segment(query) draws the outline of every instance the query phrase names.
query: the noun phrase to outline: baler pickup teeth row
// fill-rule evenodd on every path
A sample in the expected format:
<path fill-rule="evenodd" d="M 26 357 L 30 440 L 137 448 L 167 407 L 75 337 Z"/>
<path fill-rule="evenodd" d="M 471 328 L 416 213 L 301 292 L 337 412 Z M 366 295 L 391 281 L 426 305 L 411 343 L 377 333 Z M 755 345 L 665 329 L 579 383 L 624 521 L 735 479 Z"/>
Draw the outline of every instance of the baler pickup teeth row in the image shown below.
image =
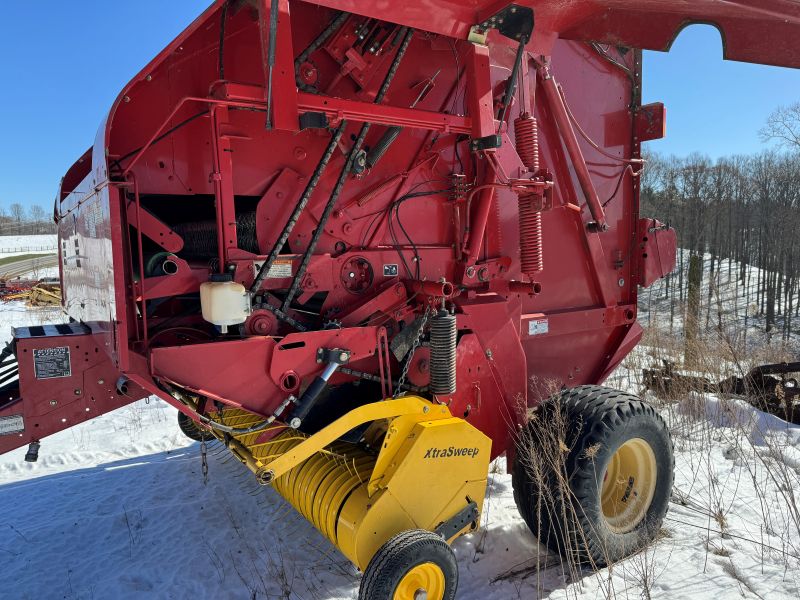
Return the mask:
<path fill-rule="evenodd" d="M 311 436 L 284 425 L 276 425 L 254 432 L 246 431 L 264 421 L 264 417 L 238 409 L 224 409 L 208 415 L 214 422 L 244 433 L 231 433 L 212 427 L 209 431 L 255 474 L 258 483 L 269 484 L 325 537 L 359 568 L 366 569 L 381 546 L 400 532 L 418 529 L 434 531 L 446 524 L 451 539 L 476 528 L 485 491 L 491 442 L 486 436 L 462 419 L 452 417 L 447 407 L 411 396 L 360 406 Z M 365 426 L 369 445 L 343 441 L 349 431 Z M 475 520 L 463 521 L 464 509 L 474 504 Z M 426 489 L 425 502 L 420 502 L 416 489 Z"/>

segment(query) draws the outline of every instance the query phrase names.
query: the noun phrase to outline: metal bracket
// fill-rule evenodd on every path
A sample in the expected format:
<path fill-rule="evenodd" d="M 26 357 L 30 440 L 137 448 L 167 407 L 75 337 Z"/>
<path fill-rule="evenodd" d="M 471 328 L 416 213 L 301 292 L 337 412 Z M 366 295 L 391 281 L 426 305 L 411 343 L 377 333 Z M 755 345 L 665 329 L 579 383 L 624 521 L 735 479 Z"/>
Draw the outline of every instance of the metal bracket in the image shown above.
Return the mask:
<path fill-rule="evenodd" d="M 502 145 L 502 136 L 497 134 L 471 140 L 470 145 L 470 149 L 474 152 L 490 149 L 500 148 Z"/>
<path fill-rule="evenodd" d="M 444 539 L 448 540 L 452 538 L 470 524 L 477 527 L 480 514 L 477 505 L 474 501 L 470 501 L 468 505 L 448 520 L 438 526 L 433 532 Z"/>
<path fill-rule="evenodd" d="M 346 364 L 349 362 L 351 355 L 351 351 L 337 348 L 318 348 L 316 356 L 316 363 L 324 363 L 340 365 Z"/>
<path fill-rule="evenodd" d="M 486 35 L 489 29 L 496 29 L 504 36 L 515 41 L 530 40 L 534 26 L 534 14 L 532 9 L 514 4 L 510 4 L 490 17 L 475 25 L 470 29 L 469 40 L 479 43 L 485 43 Z"/>
<path fill-rule="evenodd" d="M 308 129 L 324 129 L 328 127 L 329 123 L 326 113 L 321 112 L 305 112 L 299 115 L 299 127 L 300 131 Z"/>

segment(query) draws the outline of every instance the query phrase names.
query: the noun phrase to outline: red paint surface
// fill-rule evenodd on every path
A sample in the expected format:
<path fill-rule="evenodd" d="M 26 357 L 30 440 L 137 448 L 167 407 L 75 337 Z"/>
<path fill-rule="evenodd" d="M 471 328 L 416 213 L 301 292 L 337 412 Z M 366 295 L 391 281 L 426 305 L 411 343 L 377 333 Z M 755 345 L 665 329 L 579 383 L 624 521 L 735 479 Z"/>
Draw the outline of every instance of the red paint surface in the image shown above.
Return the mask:
<path fill-rule="evenodd" d="M 578 39 L 665 49 L 686 22 L 714 20 L 725 33 L 728 57 L 798 66 L 798 37 L 781 34 L 798 23 L 800 9 L 783 2 L 638 2 L 606 1 L 522 2 L 535 8 L 536 26 L 523 63 L 522 88 L 509 112 L 509 124 L 522 112 L 532 112 L 539 122 L 539 173 L 528 173 L 514 148 L 513 127 L 501 126 L 503 147 L 471 155 L 468 139 L 497 132 L 495 117 L 514 59 L 514 45 L 492 31 L 487 49 L 464 42 L 469 27 L 502 6 L 488 1 L 355 2 L 350 0 L 280 2 L 272 130 L 266 130 L 266 69 L 262 50 L 269 4 L 266 0 L 229 12 L 225 36 L 225 81 L 220 81 L 218 45 L 221 1 L 214 4 L 124 88 L 101 127 L 93 147 L 66 173 L 58 204 L 65 309 L 91 330 L 80 341 L 90 354 L 68 381 L 36 380 L 25 369 L 26 351 L 36 345 L 65 345 L 58 336 L 18 342 L 22 400 L 0 406 L 0 417 L 21 410 L 33 424 L 22 436 L 0 436 L 2 452 L 66 427 L 148 393 L 160 394 L 159 379 L 268 416 L 288 396 L 284 378 L 294 374 L 303 389 L 324 367 L 315 361 L 318 347 L 346 348 L 353 353 L 352 368 L 378 375 L 384 372 L 376 351 L 383 327 L 390 340 L 439 299 L 431 283 L 444 279 L 458 290 L 449 300 L 458 321 L 457 393 L 438 399 L 492 437 L 496 456 L 510 447 L 510 431 L 525 411 L 555 388 L 602 381 L 641 338 L 635 316 L 638 285 L 650 283 L 674 267 L 674 231 L 660 230 L 646 240 L 644 232 L 658 223 L 639 218 L 637 172 L 640 141 L 663 134 L 663 106 L 640 107 L 640 52 L 607 50 L 627 73 Z M 298 117 L 309 110 L 325 113 L 332 127 L 345 118 L 350 126 L 283 250 L 282 262 L 295 271 L 308 246 L 355 133 L 364 121 L 374 123 L 365 144 L 373 147 L 389 125 L 401 124 L 405 129 L 376 166 L 347 182 L 314 252 L 291 314 L 311 331 L 298 333 L 285 323 L 247 326 L 243 339 L 218 339 L 190 299 L 212 272 L 235 266 L 235 279 L 248 286 L 255 275 L 253 263 L 267 256 L 329 140 L 328 131 L 298 129 Z M 356 15 L 308 59 L 303 76 L 319 93 L 294 87 L 293 60 L 331 20 L 331 7 L 347 9 L 419 28 L 382 105 L 372 104 L 395 52 L 388 37 L 382 54 L 366 56 L 353 49 L 355 28 L 366 20 Z M 544 268 L 531 282 L 520 270 L 518 193 L 535 193 L 542 208 Z M 201 257 L 191 255 L 189 236 L 171 230 L 178 221 L 211 221 L 216 248 Z M 143 277 L 139 258 L 164 250 L 178 254 L 178 272 L 173 276 Z M 419 189 L 441 192 L 405 201 L 398 214 L 413 244 L 386 217 L 395 199 Z M 475 191 L 451 195 L 449 176 L 463 171 Z M 130 397 L 120 396 L 107 384 L 123 374 L 132 380 Z M 246 232 L 235 220 L 254 211 L 253 248 L 245 245 Z M 561 91 L 551 81 L 548 95 L 541 88 L 546 71 L 534 61 L 544 54 Z M 292 278 L 279 275 L 265 280 L 262 291 L 286 289 Z M 586 200 L 596 194 L 595 211 L 609 227 L 593 229 Z M 438 72 L 435 84 L 413 109 L 421 84 Z M 413 379 L 424 382 L 424 366 L 414 365 Z M 561 92 L 574 121 L 557 106 Z M 392 376 L 399 377 L 400 366 L 391 358 Z M 353 380 L 337 373 L 332 385 Z M 602 149 L 588 144 L 580 129 Z M 267 327 L 272 335 L 252 335 Z"/>

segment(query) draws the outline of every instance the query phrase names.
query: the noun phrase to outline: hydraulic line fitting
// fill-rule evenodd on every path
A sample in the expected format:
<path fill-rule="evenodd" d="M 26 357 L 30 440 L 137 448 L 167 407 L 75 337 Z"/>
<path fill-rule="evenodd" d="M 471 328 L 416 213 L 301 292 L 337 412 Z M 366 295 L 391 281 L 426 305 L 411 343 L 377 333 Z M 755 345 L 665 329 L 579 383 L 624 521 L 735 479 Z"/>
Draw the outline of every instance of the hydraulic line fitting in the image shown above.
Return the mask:
<path fill-rule="evenodd" d="M 321 375 L 317 376 L 304 392 L 290 418 L 289 425 L 294 429 L 298 429 L 313 407 L 321 394 L 327 386 L 329 380 L 339 367 L 349 362 L 351 355 L 350 351 L 336 348 L 331 349 L 319 348 L 317 352 L 317 363 L 327 363 Z"/>

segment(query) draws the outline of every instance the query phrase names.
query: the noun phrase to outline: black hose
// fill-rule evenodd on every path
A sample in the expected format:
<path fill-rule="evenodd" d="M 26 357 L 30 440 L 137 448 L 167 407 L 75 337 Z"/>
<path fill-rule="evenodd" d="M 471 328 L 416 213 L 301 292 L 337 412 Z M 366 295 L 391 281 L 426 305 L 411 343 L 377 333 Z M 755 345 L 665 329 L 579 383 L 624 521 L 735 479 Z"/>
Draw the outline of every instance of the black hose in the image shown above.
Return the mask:
<path fill-rule="evenodd" d="M 273 74 L 275 62 L 278 16 L 279 2 L 271 0 L 268 50 L 267 59 L 268 68 L 267 83 L 267 112 L 266 129 L 269 130 L 273 128 L 272 119 L 272 103 L 273 81 Z"/>
<path fill-rule="evenodd" d="M 517 82 L 522 61 L 523 56 L 528 39 L 525 35 L 520 40 L 515 59 L 515 62 L 504 98 L 503 104 L 499 120 L 501 126 L 505 119 L 512 99 L 516 90 Z"/>
<path fill-rule="evenodd" d="M 219 54 L 218 57 L 218 62 L 219 80 L 225 80 L 224 69 L 224 56 L 225 34 L 226 25 L 229 2 L 226 2 L 222 7 L 220 21 Z"/>

